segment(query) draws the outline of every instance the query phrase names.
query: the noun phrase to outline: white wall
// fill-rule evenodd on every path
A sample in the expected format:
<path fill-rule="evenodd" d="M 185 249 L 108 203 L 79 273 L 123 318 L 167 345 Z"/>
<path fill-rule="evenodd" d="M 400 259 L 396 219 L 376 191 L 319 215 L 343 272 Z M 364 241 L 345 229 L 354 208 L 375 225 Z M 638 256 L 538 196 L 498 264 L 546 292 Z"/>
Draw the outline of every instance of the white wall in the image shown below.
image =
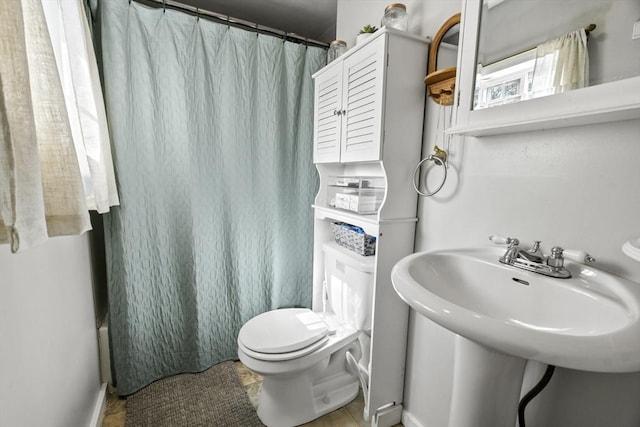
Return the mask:
<path fill-rule="evenodd" d="M 393 2 L 387 0 L 337 0 L 337 12 L 336 39 L 346 40 L 348 47 L 353 47 L 359 30 L 365 25 L 369 24 L 379 27 L 386 6 Z M 407 8 L 409 31 L 414 34 L 433 37 L 444 21 L 452 15 L 460 11 L 460 3 L 455 0 L 406 0 L 402 2 Z"/>
<path fill-rule="evenodd" d="M 487 235 L 498 234 L 518 237 L 525 241 L 542 240 L 546 251 L 553 245 L 586 250 L 597 258 L 597 267 L 640 283 L 640 264 L 624 256 L 620 249 L 623 242 L 640 233 L 640 147 L 637 142 L 640 134 L 640 120 L 478 139 L 456 140 L 450 144 L 458 170 L 452 167 L 443 193 L 420 201 L 416 251 L 487 245 Z M 527 407 L 527 426 L 532 427 L 558 426 L 567 427 L 635 427 L 640 425 L 640 374 L 599 374 L 557 369 L 550 386 Z M 410 322 L 410 353 L 408 357 L 405 390 L 405 403 L 408 415 L 426 427 L 446 426 L 452 372 L 453 340 L 438 326 L 420 316 L 412 315 Z M 543 372 L 533 363 L 525 377 L 525 389 L 531 387 Z M 435 123 L 435 108 L 430 108 L 428 118 Z M 431 137 L 424 148 L 429 153 L 433 146 Z M 430 397 L 440 392 L 440 399 L 435 401 Z"/>
<path fill-rule="evenodd" d="M 78 237 L 58 237 L 51 239 L 44 245 L 16 255 L 10 253 L 7 245 L 0 245 L 0 427 L 29 427 L 33 426 L 62 427 L 84 427 L 89 425 L 95 409 L 102 401 L 98 362 L 98 354 L 92 292 L 92 280 L 88 234 Z"/>
<path fill-rule="evenodd" d="M 421 199 L 418 214 L 416 251 L 459 247 L 485 246 L 490 233 L 513 236 L 525 241 L 542 240 L 546 250 L 555 245 L 586 250 L 597 258 L 597 267 L 640 283 L 640 265 L 623 255 L 620 248 L 625 241 L 640 234 L 640 120 L 483 138 L 454 138 L 450 144 L 452 165 L 444 190 L 435 197 Z M 640 374 L 599 374 L 557 369 L 549 387 L 527 407 L 527 426 L 532 427 L 562 426 L 567 427 L 637 427 L 640 423 Z M 447 425 L 451 390 L 453 335 L 422 317 L 411 313 L 403 418 L 406 426 L 443 427 Z M 410 31 L 420 35 L 433 37 L 443 22 L 460 9 L 460 2 L 448 0 L 426 0 L 418 5 L 411 1 L 406 2 L 410 17 Z M 348 41 L 363 24 L 378 21 L 388 1 L 338 0 L 337 37 Z M 441 146 L 442 136 L 436 135 L 437 107 L 428 100 L 427 127 L 423 153 L 431 152 L 436 138 Z M 533 363 L 527 369 L 524 387 L 531 387 L 541 374 L 540 365 Z"/>

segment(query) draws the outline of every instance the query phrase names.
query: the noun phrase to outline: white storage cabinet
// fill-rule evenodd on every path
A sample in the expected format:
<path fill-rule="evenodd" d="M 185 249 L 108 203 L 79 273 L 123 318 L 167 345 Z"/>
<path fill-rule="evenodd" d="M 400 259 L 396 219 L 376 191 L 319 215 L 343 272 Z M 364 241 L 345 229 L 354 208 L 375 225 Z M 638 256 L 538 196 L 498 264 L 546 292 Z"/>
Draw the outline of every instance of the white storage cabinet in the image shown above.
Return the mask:
<path fill-rule="evenodd" d="M 368 378 L 365 394 L 365 416 L 375 420 L 379 427 L 390 426 L 400 421 L 403 397 L 406 344 L 409 310 L 393 290 L 390 277 L 391 268 L 401 258 L 413 252 L 417 205 L 417 196 L 412 186 L 413 170 L 420 159 L 425 97 L 424 77 L 427 69 L 428 43 L 423 39 L 405 32 L 382 28 L 364 43 L 353 48 L 315 74 L 314 158 L 320 179 L 320 187 L 314 203 L 314 243 L 313 310 L 322 311 L 323 283 L 325 279 L 323 244 L 333 241 L 331 222 L 344 222 L 358 226 L 377 239 L 376 254 L 362 259 L 372 265 L 371 283 L 372 301 L 371 329 L 364 338 L 362 368 Z M 342 198 L 336 207 L 336 188 L 346 177 L 365 179 L 382 188 L 373 212 L 346 206 Z M 354 256 L 353 252 L 335 245 L 336 258 Z"/>
<path fill-rule="evenodd" d="M 331 64 L 316 79 L 315 106 L 315 128 L 314 163 L 380 160 L 381 128 L 386 50 L 386 37 L 378 37 L 374 41 L 351 53 L 343 59 L 339 58 Z"/>

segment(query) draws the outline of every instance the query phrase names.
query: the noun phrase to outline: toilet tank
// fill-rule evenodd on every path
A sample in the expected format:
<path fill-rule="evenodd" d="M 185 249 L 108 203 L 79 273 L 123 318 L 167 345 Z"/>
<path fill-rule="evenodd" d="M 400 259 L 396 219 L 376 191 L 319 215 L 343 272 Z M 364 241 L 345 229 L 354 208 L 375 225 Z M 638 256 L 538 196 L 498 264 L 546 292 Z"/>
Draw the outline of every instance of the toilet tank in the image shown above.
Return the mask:
<path fill-rule="evenodd" d="M 354 328 L 361 331 L 370 331 L 373 292 L 374 256 L 365 257 L 341 247 L 334 242 L 323 244 L 325 267 L 325 275 L 327 295 L 327 309 L 336 314 L 339 319 L 347 323 Z"/>

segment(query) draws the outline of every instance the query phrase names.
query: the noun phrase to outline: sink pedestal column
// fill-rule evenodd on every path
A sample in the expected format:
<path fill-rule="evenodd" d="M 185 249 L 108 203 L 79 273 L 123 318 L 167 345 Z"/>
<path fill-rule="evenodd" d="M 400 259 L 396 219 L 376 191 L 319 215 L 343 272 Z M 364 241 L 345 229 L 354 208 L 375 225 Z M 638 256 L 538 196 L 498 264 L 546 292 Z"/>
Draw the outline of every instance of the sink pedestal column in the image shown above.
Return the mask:
<path fill-rule="evenodd" d="M 480 345 L 456 334 L 455 345 L 453 392 L 449 422 L 449 427 L 476 427 L 480 426 L 503 427 L 512 427 L 516 424 L 517 411 L 524 373 L 527 360 L 505 354 Z"/>

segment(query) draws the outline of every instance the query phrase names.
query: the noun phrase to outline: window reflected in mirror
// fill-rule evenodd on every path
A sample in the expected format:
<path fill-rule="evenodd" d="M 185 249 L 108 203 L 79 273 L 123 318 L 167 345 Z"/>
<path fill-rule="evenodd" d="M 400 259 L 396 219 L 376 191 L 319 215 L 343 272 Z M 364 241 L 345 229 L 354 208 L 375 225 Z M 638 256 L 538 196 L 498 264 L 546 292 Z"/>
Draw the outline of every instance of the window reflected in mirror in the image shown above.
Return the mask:
<path fill-rule="evenodd" d="M 483 67 L 478 63 L 474 96 L 474 109 L 478 109 L 513 103 L 532 98 L 532 86 L 535 61 L 535 48 L 528 51 Z"/>

